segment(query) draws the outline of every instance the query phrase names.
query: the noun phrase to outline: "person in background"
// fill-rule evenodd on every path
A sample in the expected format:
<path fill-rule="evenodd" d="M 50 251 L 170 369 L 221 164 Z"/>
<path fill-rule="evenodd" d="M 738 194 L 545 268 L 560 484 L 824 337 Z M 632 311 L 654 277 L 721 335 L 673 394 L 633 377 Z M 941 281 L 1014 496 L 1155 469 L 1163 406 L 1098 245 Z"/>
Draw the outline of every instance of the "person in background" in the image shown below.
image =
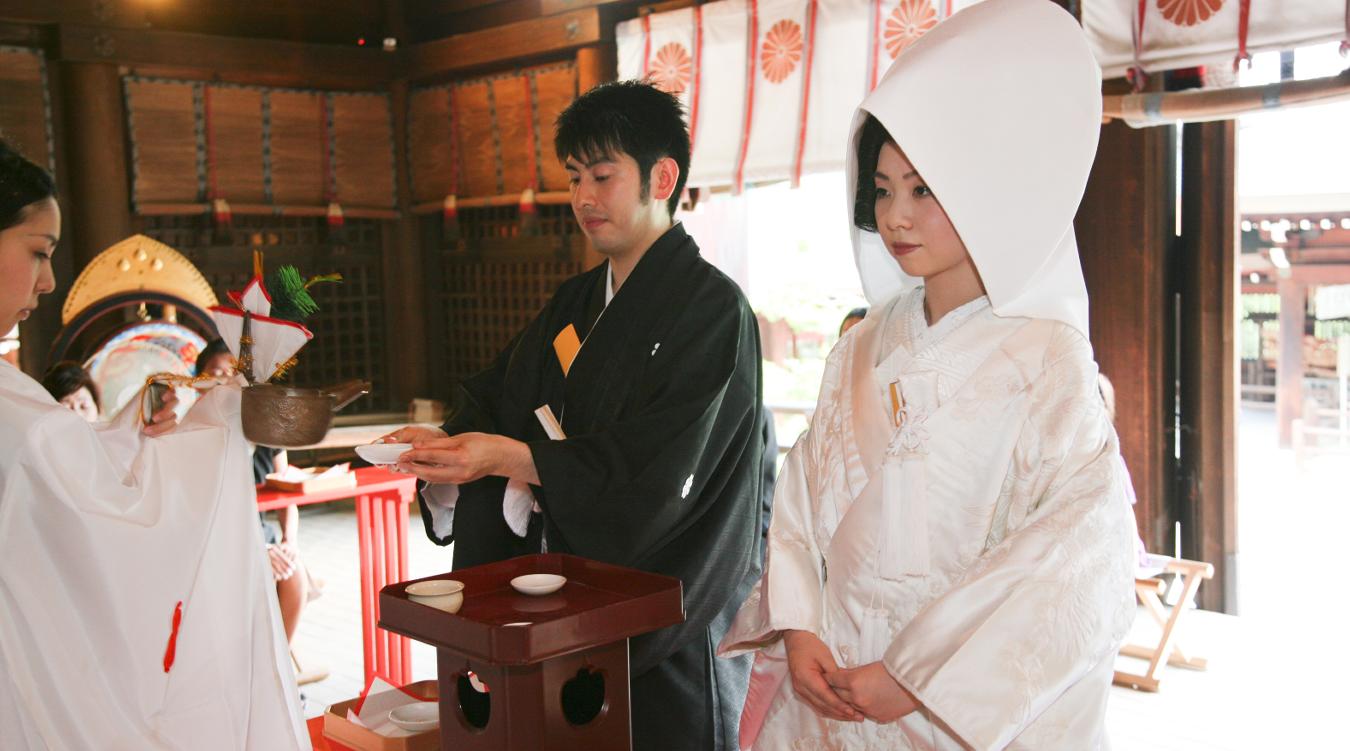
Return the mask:
<path fill-rule="evenodd" d="M 868 312 L 868 308 L 865 306 L 855 308 L 849 311 L 841 322 L 838 334 L 841 337 L 854 326 L 862 321 L 866 316 Z"/>
<path fill-rule="evenodd" d="M 1125 484 L 1126 496 L 1131 506 L 1131 515 L 1136 524 L 1135 545 L 1135 554 L 1137 562 L 1140 567 L 1149 567 L 1149 555 L 1143 541 L 1137 530 L 1137 517 L 1134 516 L 1133 507 L 1137 502 L 1137 497 L 1133 488 L 1132 480 L 1122 454 L 1120 462 L 1122 471 L 1125 475 Z M 1098 390 L 1110 421 L 1114 426 L 1116 415 L 1116 392 L 1113 384 L 1105 374 L 1098 373 Z"/>
<path fill-rule="evenodd" d="M 100 398 L 99 389 L 86 369 L 75 361 L 61 361 L 52 366 L 43 377 L 42 385 L 60 404 L 74 411 L 88 422 L 93 423 L 100 419 Z"/>

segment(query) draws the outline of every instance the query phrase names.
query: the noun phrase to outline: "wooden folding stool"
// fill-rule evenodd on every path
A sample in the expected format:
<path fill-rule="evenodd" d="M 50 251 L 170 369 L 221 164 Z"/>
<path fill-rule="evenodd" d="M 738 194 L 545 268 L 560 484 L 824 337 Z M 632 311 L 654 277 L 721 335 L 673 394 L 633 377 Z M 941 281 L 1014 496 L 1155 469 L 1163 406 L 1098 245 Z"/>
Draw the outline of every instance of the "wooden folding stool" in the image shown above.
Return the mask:
<path fill-rule="evenodd" d="M 1128 643 L 1122 646 L 1120 653 L 1125 656 L 1148 660 L 1148 669 L 1142 674 L 1116 670 L 1114 676 L 1114 684 L 1151 692 L 1159 691 L 1161 667 L 1166 664 L 1203 671 L 1207 665 L 1206 659 L 1195 655 L 1184 648 L 1179 638 L 1178 627 L 1185 614 L 1192 606 L 1201 581 L 1213 577 L 1213 566 L 1208 563 L 1161 556 L 1149 555 L 1148 576 L 1135 579 L 1136 596 L 1162 630 L 1156 644 L 1148 645 Z M 1178 578 L 1173 586 L 1181 586 L 1181 595 L 1169 611 L 1160 598 L 1166 588 L 1165 582 L 1154 577 L 1161 573 L 1172 573 Z"/>

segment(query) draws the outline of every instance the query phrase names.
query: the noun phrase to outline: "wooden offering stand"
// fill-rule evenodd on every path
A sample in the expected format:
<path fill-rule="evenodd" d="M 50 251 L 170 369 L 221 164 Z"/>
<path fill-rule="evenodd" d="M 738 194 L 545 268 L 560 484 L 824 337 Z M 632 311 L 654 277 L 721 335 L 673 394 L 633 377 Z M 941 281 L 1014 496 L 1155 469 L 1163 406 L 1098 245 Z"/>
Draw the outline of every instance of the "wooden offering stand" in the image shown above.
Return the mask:
<path fill-rule="evenodd" d="M 683 622 L 682 588 L 680 580 L 562 554 L 540 554 L 459 570 L 427 579 L 453 579 L 465 584 L 463 606 L 454 614 L 411 600 L 404 591 L 411 581 L 387 585 L 380 593 L 380 627 L 437 647 L 442 748 L 460 751 L 551 751 L 555 750 L 626 751 L 631 750 L 628 638 Z M 559 574 L 568 580 L 558 592 L 532 597 L 517 592 L 508 584 L 513 577 L 536 573 Z M 480 692 L 469 678 L 470 671 L 487 689 Z"/>

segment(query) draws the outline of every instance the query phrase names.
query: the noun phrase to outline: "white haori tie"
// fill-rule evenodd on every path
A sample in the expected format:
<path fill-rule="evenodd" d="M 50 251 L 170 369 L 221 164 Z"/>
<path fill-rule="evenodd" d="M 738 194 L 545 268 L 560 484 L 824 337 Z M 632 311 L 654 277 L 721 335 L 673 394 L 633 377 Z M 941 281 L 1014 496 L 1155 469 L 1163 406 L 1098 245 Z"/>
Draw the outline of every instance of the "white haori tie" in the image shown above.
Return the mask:
<path fill-rule="evenodd" d="M 925 423 L 932 409 L 918 392 L 930 391 L 934 389 L 916 388 L 912 380 L 908 385 L 903 380 L 892 390 L 901 394 L 894 414 L 897 426 L 887 447 L 883 462 L 883 523 L 878 562 L 878 572 L 884 578 L 892 579 L 925 575 L 929 572 L 928 507 L 926 488 L 926 460 L 929 435 Z"/>
<path fill-rule="evenodd" d="M 503 517 L 513 533 L 520 537 L 526 536 L 532 514 L 542 512 L 527 482 L 510 478 L 503 496 Z M 548 404 L 535 409 L 536 416 L 550 440 L 561 440 L 567 438 Z"/>

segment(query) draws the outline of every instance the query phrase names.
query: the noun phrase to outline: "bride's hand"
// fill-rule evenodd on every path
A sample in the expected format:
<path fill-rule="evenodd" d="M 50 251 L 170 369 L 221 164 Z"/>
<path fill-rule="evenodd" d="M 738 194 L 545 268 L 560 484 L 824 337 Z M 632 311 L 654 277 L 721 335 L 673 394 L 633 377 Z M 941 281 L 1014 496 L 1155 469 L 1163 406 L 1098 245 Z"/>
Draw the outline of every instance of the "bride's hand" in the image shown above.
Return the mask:
<path fill-rule="evenodd" d="M 840 697 L 825 680 L 825 674 L 838 671 L 838 667 L 828 647 L 814 634 L 806 631 L 790 630 L 784 633 L 789 672 L 794 690 L 798 697 L 822 716 L 841 721 L 861 721 L 864 716 Z"/>
<path fill-rule="evenodd" d="M 859 710 L 870 720 L 883 724 L 894 722 L 918 708 L 918 702 L 915 697 L 895 680 L 880 662 L 874 662 L 857 668 L 827 672 L 825 679 L 838 696 Z"/>

